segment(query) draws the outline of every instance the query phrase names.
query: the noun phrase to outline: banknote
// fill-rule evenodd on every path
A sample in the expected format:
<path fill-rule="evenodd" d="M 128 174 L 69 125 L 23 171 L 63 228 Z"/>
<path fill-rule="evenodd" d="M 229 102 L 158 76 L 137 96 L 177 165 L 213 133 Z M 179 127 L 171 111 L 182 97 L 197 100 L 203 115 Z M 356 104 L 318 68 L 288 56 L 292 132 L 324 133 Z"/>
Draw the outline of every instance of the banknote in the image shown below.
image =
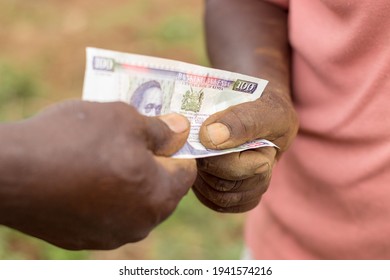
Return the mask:
<path fill-rule="evenodd" d="M 236 73 L 220 70 L 168 59 L 132 54 L 94 48 L 87 48 L 87 55 L 83 94 L 83 100 L 103 102 L 121 101 L 135 106 L 140 113 L 147 116 L 156 116 L 173 112 L 181 114 L 187 117 L 191 124 L 191 130 L 185 146 L 172 157 L 181 158 L 196 158 L 213 156 L 267 146 L 276 146 L 271 142 L 261 138 L 231 149 L 221 150 L 206 149 L 199 141 L 199 131 L 202 124 L 210 115 L 234 105 L 259 99 L 268 81 Z"/>

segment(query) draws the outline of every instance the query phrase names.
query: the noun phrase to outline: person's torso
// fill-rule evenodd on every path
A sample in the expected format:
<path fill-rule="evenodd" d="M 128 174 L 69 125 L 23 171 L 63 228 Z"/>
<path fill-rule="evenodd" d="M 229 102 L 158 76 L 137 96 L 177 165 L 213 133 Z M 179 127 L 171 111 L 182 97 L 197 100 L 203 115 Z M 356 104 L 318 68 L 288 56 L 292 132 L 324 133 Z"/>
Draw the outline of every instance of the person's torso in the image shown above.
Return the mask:
<path fill-rule="evenodd" d="M 331 0 L 289 0 L 289 31 L 293 54 L 292 61 L 293 95 L 295 106 L 300 118 L 300 131 L 290 150 L 283 155 L 274 172 L 271 185 L 259 207 L 250 214 L 247 231 L 248 241 L 256 258 L 390 258 L 390 160 L 390 0 L 367 0 L 353 1 Z"/>

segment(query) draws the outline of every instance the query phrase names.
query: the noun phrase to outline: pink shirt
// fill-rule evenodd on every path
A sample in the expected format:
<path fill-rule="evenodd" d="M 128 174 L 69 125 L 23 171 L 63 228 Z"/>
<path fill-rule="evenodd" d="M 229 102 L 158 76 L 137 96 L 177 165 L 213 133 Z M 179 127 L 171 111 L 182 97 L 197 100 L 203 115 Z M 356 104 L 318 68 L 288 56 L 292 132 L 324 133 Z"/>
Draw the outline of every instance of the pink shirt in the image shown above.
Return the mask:
<path fill-rule="evenodd" d="M 293 93 L 296 109 L 300 117 L 300 132 L 291 148 L 284 154 L 274 170 L 271 185 L 259 206 L 249 213 L 246 228 L 247 243 L 254 258 L 263 259 L 390 259 L 390 0 L 289 0 L 272 0 L 289 9 L 289 37 L 293 50 Z"/>

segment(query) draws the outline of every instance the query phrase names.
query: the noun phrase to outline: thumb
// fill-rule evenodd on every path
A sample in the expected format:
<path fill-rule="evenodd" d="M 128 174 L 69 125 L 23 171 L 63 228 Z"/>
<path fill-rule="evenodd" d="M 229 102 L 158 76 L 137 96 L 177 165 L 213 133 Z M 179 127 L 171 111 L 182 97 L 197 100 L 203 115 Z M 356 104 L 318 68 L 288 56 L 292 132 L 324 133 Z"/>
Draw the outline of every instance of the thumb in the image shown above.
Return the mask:
<path fill-rule="evenodd" d="M 279 114 L 273 112 L 261 102 L 255 101 L 240 104 L 219 112 L 210 116 L 202 125 L 199 135 L 201 143 L 206 147 L 213 149 L 223 149 L 232 148 L 252 140 L 263 138 L 272 141 L 276 139 L 280 136 L 278 133 L 284 130 L 280 127 L 283 122 L 282 120 L 278 120 Z"/>
<path fill-rule="evenodd" d="M 149 117 L 145 118 L 145 125 L 144 130 L 146 138 L 147 148 L 152 151 L 156 155 L 165 156 L 169 156 L 173 154 L 179 150 L 185 143 L 188 137 L 190 130 L 190 124 L 188 120 L 184 116 L 174 113 L 171 114 L 163 115 L 156 117 Z"/>

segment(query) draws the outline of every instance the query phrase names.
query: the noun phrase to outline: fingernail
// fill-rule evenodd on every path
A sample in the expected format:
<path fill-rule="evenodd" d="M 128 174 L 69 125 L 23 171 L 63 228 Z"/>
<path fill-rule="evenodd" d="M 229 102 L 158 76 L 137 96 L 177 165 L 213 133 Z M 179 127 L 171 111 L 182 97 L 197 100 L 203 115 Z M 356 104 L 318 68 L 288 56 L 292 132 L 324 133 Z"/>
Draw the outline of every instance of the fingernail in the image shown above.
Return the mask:
<path fill-rule="evenodd" d="M 212 124 L 207 126 L 207 131 L 209 138 L 214 145 L 219 145 L 227 141 L 230 137 L 230 131 L 226 125 L 219 123 L 214 123 Z"/>
<path fill-rule="evenodd" d="M 188 120 L 183 116 L 179 114 L 174 113 L 170 113 L 172 114 L 162 115 L 158 117 L 174 132 L 177 133 L 181 133 L 189 129 L 190 125 Z"/>

